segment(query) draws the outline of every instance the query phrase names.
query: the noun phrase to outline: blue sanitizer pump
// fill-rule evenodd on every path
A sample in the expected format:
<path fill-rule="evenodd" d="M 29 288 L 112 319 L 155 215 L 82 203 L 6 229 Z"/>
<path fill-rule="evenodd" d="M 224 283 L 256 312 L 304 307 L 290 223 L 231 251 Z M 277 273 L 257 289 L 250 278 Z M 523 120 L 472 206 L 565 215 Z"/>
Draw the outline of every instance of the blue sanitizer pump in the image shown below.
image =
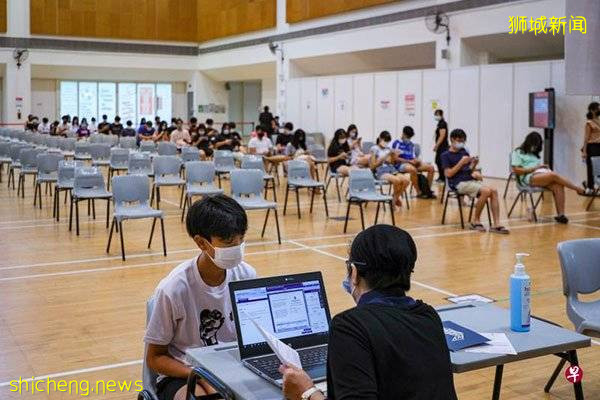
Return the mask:
<path fill-rule="evenodd" d="M 523 257 L 530 255 L 523 253 L 516 253 L 517 262 L 514 268 L 514 272 L 510 277 L 510 304 L 511 326 L 511 331 L 522 332 L 526 332 L 530 330 L 530 314 L 531 308 L 530 304 L 531 292 L 531 283 L 530 276 L 526 274 L 525 267 L 523 263 Z"/>

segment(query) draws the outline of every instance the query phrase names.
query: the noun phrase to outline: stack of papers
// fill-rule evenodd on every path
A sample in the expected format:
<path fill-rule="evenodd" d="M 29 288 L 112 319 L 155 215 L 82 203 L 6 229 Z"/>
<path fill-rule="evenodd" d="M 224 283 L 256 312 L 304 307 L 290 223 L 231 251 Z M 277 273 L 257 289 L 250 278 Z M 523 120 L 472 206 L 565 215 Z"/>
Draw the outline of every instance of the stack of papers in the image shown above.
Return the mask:
<path fill-rule="evenodd" d="M 298 352 L 289 346 L 284 343 L 271 333 L 266 330 L 247 314 L 246 315 L 252 322 L 261 334 L 265 339 L 267 343 L 281 362 L 283 364 L 298 367 L 296 368 L 302 369 L 300 358 Z"/>
<path fill-rule="evenodd" d="M 514 348 L 512 344 L 505 333 L 480 333 L 484 336 L 490 340 L 487 343 L 465 349 L 466 352 L 478 353 L 497 354 L 505 354 L 516 355 L 517 353 Z"/>

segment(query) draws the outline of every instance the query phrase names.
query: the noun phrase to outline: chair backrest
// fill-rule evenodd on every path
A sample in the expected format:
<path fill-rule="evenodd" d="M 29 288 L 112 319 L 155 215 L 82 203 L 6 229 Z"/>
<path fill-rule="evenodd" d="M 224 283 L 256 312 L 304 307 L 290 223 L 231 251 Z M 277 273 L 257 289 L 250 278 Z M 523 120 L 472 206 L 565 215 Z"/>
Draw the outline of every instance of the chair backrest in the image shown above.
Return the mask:
<path fill-rule="evenodd" d="M 0 142 L 0 157 L 10 157 L 10 146 L 11 146 L 9 142 Z"/>
<path fill-rule="evenodd" d="M 95 167 L 83 167 L 75 169 L 74 180 L 74 189 L 104 189 L 105 185 L 103 176 L 99 169 Z"/>
<path fill-rule="evenodd" d="M 591 157 L 593 171 L 593 175 L 594 175 L 596 181 L 600 181 L 600 156 L 595 156 L 597 157 Z"/>
<path fill-rule="evenodd" d="M 177 148 L 175 144 L 170 142 L 160 141 L 162 142 L 159 142 L 157 147 L 157 151 L 159 155 L 169 156 L 173 156 L 177 154 Z"/>
<path fill-rule="evenodd" d="M 21 163 L 23 167 L 37 167 L 37 155 L 44 151 L 40 149 L 26 148 L 25 149 L 21 149 L 19 158 Z"/>
<path fill-rule="evenodd" d="M 148 345 L 146 343 L 144 349 L 144 354 L 142 370 L 142 381 L 144 390 L 148 392 L 152 396 L 154 400 L 158 400 L 156 392 L 156 383 L 158 374 L 154 371 L 147 365 L 146 360 L 147 349 Z M 146 325 L 148 325 L 154 308 L 155 300 L 154 295 L 148 299 L 146 306 Z"/>
<path fill-rule="evenodd" d="M 137 148 L 137 139 L 134 137 L 121 137 L 119 143 L 119 147 L 127 149 L 133 149 Z"/>
<path fill-rule="evenodd" d="M 375 143 L 370 141 L 363 141 L 361 150 L 364 154 L 368 154 L 369 153 L 371 148 L 375 145 Z"/>
<path fill-rule="evenodd" d="M 375 178 L 370 170 L 366 169 L 359 169 L 355 170 L 351 170 L 349 177 L 349 195 L 352 196 L 355 194 L 358 194 L 366 192 L 376 192 Z"/>
<path fill-rule="evenodd" d="M 103 143 L 108 144 L 112 147 L 112 146 L 116 146 L 119 142 L 119 136 L 117 135 L 110 134 L 108 135 L 101 135 L 103 136 L 102 141 Z"/>
<path fill-rule="evenodd" d="M 54 149 L 59 149 L 60 147 L 60 137 L 48 136 L 46 140 L 47 144 L 48 147 Z"/>
<path fill-rule="evenodd" d="M 309 166 L 307 162 L 302 160 L 292 160 L 288 162 L 288 179 L 311 179 L 310 170 Z"/>
<path fill-rule="evenodd" d="M 127 166 L 129 159 L 130 150 L 127 148 L 111 148 L 110 151 L 110 161 L 111 165 L 118 165 Z"/>
<path fill-rule="evenodd" d="M 155 152 L 156 150 L 156 146 L 154 142 L 146 140 L 147 141 L 141 141 L 140 143 L 139 150 L 143 152 Z"/>
<path fill-rule="evenodd" d="M 562 273 L 563 285 L 563 293 L 571 299 L 576 299 L 578 293 L 586 294 L 590 294 L 600 290 L 600 270 L 598 261 L 600 258 L 600 238 L 592 238 L 590 239 L 582 239 L 560 242 L 557 246 Z"/>
<path fill-rule="evenodd" d="M 123 203 L 138 202 L 141 204 L 147 204 L 149 201 L 150 190 L 149 192 L 149 177 L 142 175 L 124 175 L 120 176 L 114 176 L 111 181 L 112 186 L 113 200 L 116 205 L 122 205 Z"/>
<path fill-rule="evenodd" d="M 30 146 L 22 144 L 12 144 L 10 148 L 10 156 L 12 160 L 16 162 L 20 160 L 21 152 L 22 149 L 32 148 Z"/>
<path fill-rule="evenodd" d="M 91 134 L 88 139 L 88 142 L 91 143 L 102 143 L 103 141 L 102 136 L 104 135 L 100 134 L 97 134 L 97 133 L 95 134 Z"/>
<path fill-rule="evenodd" d="M 181 163 L 180 159 L 175 156 L 162 156 L 160 155 L 153 158 L 153 167 L 155 176 L 168 175 L 179 175 L 181 167 Z"/>
<path fill-rule="evenodd" d="M 75 145 L 77 142 L 75 138 L 62 138 L 61 141 L 61 150 L 66 151 L 74 151 L 75 147 Z"/>
<path fill-rule="evenodd" d="M 37 163 L 38 173 L 43 174 L 49 174 L 58 171 L 59 162 L 64 159 L 62 155 L 54 153 L 46 153 L 42 154 L 37 154 Z"/>
<path fill-rule="evenodd" d="M 256 169 L 260 170 L 264 172 L 264 163 L 261 157 L 253 155 L 244 155 L 242 158 L 241 164 L 241 168 L 244 169 Z"/>
<path fill-rule="evenodd" d="M 200 151 L 197 147 L 193 146 L 186 146 L 181 149 L 181 158 L 183 162 L 198 161 L 200 158 Z"/>
<path fill-rule="evenodd" d="M 239 169 L 231 171 L 231 192 L 233 196 L 250 195 L 254 195 L 260 197 L 262 196 L 263 184 L 263 171 L 256 169 Z"/>
<path fill-rule="evenodd" d="M 215 167 L 213 162 L 207 161 L 191 161 L 185 163 L 186 175 L 186 179 L 187 183 L 191 184 L 202 183 L 212 183 L 214 179 L 215 173 Z"/>
<path fill-rule="evenodd" d="M 421 153 L 421 145 L 417 143 L 414 143 L 414 154 L 416 159 L 420 159 Z"/>
<path fill-rule="evenodd" d="M 216 150 L 214 153 L 214 162 L 216 167 L 224 167 L 233 166 L 235 165 L 234 160 L 233 154 L 231 151 L 227 150 Z"/>
<path fill-rule="evenodd" d="M 76 155 L 90 155 L 90 149 L 92 144 L 85 142 L 76 142 L 74 146 L 74 150 Z"/>
<path fill-rule="evenodd" d="M 89 144 L 89 153 L 93 160 L 108 160 L 111 155 L 111 146 L 106 143 L 96 143 L 92 144 Z"/>
<path fill-rule="evenodd" d="M 68 160 L 61 160 L 58 164 L 58 183 L 68 181 L 74 179 L 75 169 L 78 168 L 82 168 L 84 165 L 82 161 Z"/>
<path fill-rule="evenodd" d="M 131 174 L 142 173 L 140 174 L 152 173 L 152 161 L 149 155 L 142 153 L 130 153 L 128 163 L 128 173 Z"/>

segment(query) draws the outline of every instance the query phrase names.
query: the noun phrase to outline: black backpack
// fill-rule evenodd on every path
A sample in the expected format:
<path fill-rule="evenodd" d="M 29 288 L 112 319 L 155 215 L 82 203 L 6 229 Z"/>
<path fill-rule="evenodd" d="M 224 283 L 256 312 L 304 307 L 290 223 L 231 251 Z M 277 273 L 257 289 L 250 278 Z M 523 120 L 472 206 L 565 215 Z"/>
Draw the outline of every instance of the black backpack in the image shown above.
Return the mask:
<path fill-rule="evenodd" d="M 422 194 L 430 198 L 434 198 L 434 194 L 431 189 L 428 182 L 427 178 L 422 174 L 417 174 L 419 188 Z"/>

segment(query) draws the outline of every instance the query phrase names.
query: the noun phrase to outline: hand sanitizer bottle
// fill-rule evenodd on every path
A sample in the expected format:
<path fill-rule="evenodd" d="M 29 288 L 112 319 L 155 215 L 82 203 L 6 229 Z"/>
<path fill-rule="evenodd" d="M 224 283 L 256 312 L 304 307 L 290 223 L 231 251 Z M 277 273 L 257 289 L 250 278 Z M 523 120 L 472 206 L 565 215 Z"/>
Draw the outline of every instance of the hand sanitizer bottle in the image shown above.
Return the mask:
<path fill-rule="evenodd" d="M 526 274 L 522 258 L 530 254 L 522 253 L 516 253 L 517 263 L 514 268 L 514 272 L 510 277 L 510 304 L 511 330 L 519 332 L 526 332 L 530 330 L 530 308 L 531 284 L 529 275 Z"/>

